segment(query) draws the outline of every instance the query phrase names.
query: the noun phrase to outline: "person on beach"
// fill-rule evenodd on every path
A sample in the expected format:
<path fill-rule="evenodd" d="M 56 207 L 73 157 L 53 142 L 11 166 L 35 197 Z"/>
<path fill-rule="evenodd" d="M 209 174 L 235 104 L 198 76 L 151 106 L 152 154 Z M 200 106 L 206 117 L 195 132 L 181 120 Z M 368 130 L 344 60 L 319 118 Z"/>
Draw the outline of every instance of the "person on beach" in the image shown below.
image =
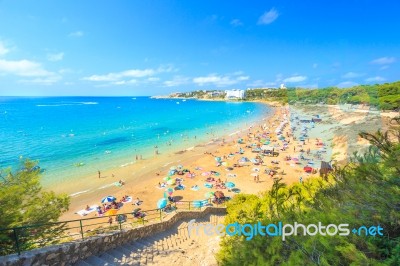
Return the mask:
<path fill-rule="evenodd" d="M 302 185 L 303 180 L 302 176 L 300 176 L 299 180 Z"/>
<path fill-rule="evenodd" d="M 101 177 L 101 173 L 99 169 L 98 171 L 98 177 L 100 180 Z"/>
<path fill-rule="evenodd" d="M 113 220 L 111 216 L 110 216 L 108 220 L 108 222 L 110 225 L 111 226 L 113 222 Z"/>

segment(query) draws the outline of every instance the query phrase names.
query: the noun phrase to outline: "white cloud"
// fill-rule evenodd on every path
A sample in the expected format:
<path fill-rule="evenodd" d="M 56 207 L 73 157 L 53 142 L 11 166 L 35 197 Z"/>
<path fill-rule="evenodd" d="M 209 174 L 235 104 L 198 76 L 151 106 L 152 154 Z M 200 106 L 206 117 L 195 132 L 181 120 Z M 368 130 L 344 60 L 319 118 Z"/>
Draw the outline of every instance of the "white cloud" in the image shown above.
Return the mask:
<path fill-rule="evenodd" d="M 263 25 L 271 24 L 273 22 L 279 17 L 279 14 L 275 8 L 272 8 L 272 9 L 266 12 L 259 18 L 258 23 L 258 24 Z"/>
<path fill-rule="evenodd" d="M 366 75 L 363 73 L 357 73 L 353 72 L 349 72 L 347 73 L 343 75 L 342 74 L 342 78 L 348 79 L 360 77 Z"/>
<path fill-rule="evenodd" d="M 159 78 L 154 76 L 161 73 L 167 73 L 179 71 L 171 65 L 162 65 L 158 68 L 136 69 L 131 69 L 119 72 L 113 72 L 106 74 L 99 75 L 97 74 L 81 78 L 84 80 L 95 82 L 108 82 L 111 84 L 118 85 L 133 84 L 144 83 L 155 82 L 159 81 Z"/>
<path fill-rule="evenodd" d="M 181 76 L 174 76 L 172 80 L 168 80 L 163 82 L 164 86 L 169 87 L 173 87 L 182 85 L 187 84 L 190 82 L 190 78 Z"/>
<path fill-rule="evenodd" d="M 77 31 L 69 33 L 69 35 L 67 36 L 72 37 L 81 37 L 85 34 L 84 33 L 83 31 Z"/>
<path fill-rule="evenodd" d="M 238 79 L 236 80 L 241 81 L 248 80 L 249 78 L 249 76 L 240 76 L 236 78 Z"/>
<path fill-rule="evenodd" d="M 110 73 L 103 75 L 93 75 L 88 77 L 84 77 L 83 80 L 93 81 L 97 82 L 98 81 L 117 81 L 121 80 L 125 78 L 138 78 L 150 76 L 155 75 L 156 71 L 152 69 L 130 69 L 132 70 L 128 70 L 120 72 L 114 73 Z"/>
<path fill-rule="evenodd" d="M 25 83 L 32 83 L 44 85 L 50 85 L 55 83 L 61 80 L 61 76 L 57 75 L 51 75 L 51 76 L 40 78 L 35 78 L 27 80 L 26 79 L 22 80 L 21 80 L 18 82 Z"/>
<path fill-rule="evenodd" d="M 367 82 L 381 82 L 386 80 L 385 78 L 378 76 L 374 76 L 376 77 L 370 77 L 364 80 Z"/>
<path fill-rule="evenodd" d="M 358 83 L 351 81 L 344 81 L 346 82 L 342 82 L 336 85 L 336 86 L 340 88 L 344 88 L 351 87 L 359 85 Z"/>
<path fill-rule="evenodd" d="M 223 87 L 236 84 L 242 81 L 250 79 L 249 78 L 249 76 L 247 76 L 239 75 L 243 73 L 241 72 L 236 72 L 232 75 L 226 75 L 224 76 L 215 74 L 211 74 L 207 76 L 197 77 L 193 78 L 193 82 L 199 86 L 209 85 L 213 85 L 217 87 Z"/>
<path fill-rule="evenodd" d="M 27 60 L 16 60 L 18 61 L 2 60 L 0 58 L 0 73 L 17 75 L 18 76 L 37 77 L 41 77 L 54 75 L 54 73 L 48 71 L 43 68 L 40 63 L 35 62 Z"/>
<path fill-rule="evenodd" d="M 385 65 L 393 63 L 396 61 L 396 58 L 392 57 L 383 57 L 375 59 L 370 62 L 372 64 Z"/>
<path fill-rule="evenodd" d="M 59 53 L 51 54 L 47 54 L 47 60 L 54 62 L 63 60 L 64 54 L 65 53 L 61 52 Z"/>
<path fill-rule="evenodd" d="M 4 42 L 3 44 L 0 40 L 0 56 L 2 56 L 6 54 L 10 51 L 4 44 Z"/>
<path fill-rule="evenodd" d="M 252 81 L 253 82 L 247 84 L 248 87 L 259 88 L 265 88 L 265 87 L 269 88 L 273 87 L 277 87 L 277 83 L 275 82 L 266 82 L 262 80 L 256 80 Z"/>
<path fill-rule="evenodd" d="M 283 80 L 283 82 L 288 83 L 296 83 L 301 82 L 307 80 L 307 76 L 293 76 L 288 78 L 287 78 Z"/>
<path fill-rule="evenodd" d="M 242 26 L 244 24 L 238 19 L 234 19 L 229 23 L 232 25 L 236 27 L 238 26 Z"/>

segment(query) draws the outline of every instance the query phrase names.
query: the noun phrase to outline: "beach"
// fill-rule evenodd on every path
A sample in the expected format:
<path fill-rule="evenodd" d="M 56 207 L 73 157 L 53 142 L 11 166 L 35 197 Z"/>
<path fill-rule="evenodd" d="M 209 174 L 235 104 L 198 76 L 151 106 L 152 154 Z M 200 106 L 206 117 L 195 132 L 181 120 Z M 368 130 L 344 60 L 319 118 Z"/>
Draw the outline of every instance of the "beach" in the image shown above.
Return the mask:
<path fill-rule="evenodd" d="M 311 160 L 300 162 L 286 159 L 296 157 L 317 154 L 322 160 L 340 162 L 345 163 L 353 151 L 368 147 L 367 143 L 360 141 L 353 142 L 352 138 L 357 139 L 358 132 L 364 129 L 373 131 L 384 126 L 389 115 L 382 115 L 378 113 L 370 114 L 367 118 L 363 110 L 352 110 L 340 111 L 338 106 L 285 106 L 274 108 L 272 114 L 263 118 L 257 123 L 230 133 L 223 137 L 185 149 L 166 154 L 155 155 L 151 158 L 147 158 L 126 166 L 102 171 L 99 177 L 97 172 L 62 187 L 50 187 L 57 193 L 67 193 L 71 195 L 71 203 L 70 210 L 61 216 L 60 220 L 66 220 L 95 217 L 95 212 L 82 217 L 75 213 L 86 206 L 99 205 L 102 198 L 110 195 L 116 197 L 118 202 L 123 196 L 131 196 L 134 200 L 138 198 L 143 201 L 140 207 L 144 210 L 157 209 L 156 202 L 165 195 L 164 191 L 168 188 L 174 188 L 177 184 L 160 188 L 158 183 L 163 183 L 170 171 L 180 165 L 185 169 L 190 170 L 194 177 L 172 175 L 171 179 L 180 178 L 185 190 L 174 190 L 172 196 L 177 200 L 190 201 L 204 199 L 207 192 L 215 192 L 215 188 L 209 189 L 204 186 L 208 177 L 216 172 L 213 176 L 215 180 L 220 179 L 223 183 L 232 181 L 241 193 L 256 194 L 269 190 L 275 178 L 281 178 L 287 184 L 299 182 L 318 175 L 320 160 L 307 164 Z M 263 156 L 263 163 L 257 164 L 250 162 L 245 162 L 242 167 L 236 167 L 228 171 L 226 165 L 231 166 L 243 157 L 251 159 L 256 157 L 250 145 L 261 145 L 260 141 L 255 137 L 265 133 L 279 152 L 277 157 Z M 322 121 L 314 123 L 314 129 L 310 127 L 307 139 L 300 141 L 292 129 L 297 125 L 297 132 L 300 127 L 299 120 L 304 117 L 313 118 L 320 117 Z M 280 150 L 283 146 L 275 130 L 286 121 L 279 135 L 288 141 L 285 151 Z M 127 213 L 138 207 L 130 203 L 123 206 L 119 213 Z M 221 189 L 226 196 L 234 197 L 236 193 L 229 189 Z M 277 169 L 273 178 L 265 173 L 265 169 Z M 226 164 L 217 166 L 215 157 L 220 157 Z M 304 170 L 307 165 L 312 167 L 314 173 L 306 173 Z M 123 180 L 125 184 L 117 187 L 119 180 Z M 259 177 L 259 182 L 255 182 L 254 177 L 257 173 Z M 200 190 L 192 191 L 192 186 L 197 186 Z M 239 138 L 243 140 L 242 144 L 238 143 Z M 240 149 L 243 153 L 239 154 Z M 234 156 L 227 157 L 230 154 Z"/>

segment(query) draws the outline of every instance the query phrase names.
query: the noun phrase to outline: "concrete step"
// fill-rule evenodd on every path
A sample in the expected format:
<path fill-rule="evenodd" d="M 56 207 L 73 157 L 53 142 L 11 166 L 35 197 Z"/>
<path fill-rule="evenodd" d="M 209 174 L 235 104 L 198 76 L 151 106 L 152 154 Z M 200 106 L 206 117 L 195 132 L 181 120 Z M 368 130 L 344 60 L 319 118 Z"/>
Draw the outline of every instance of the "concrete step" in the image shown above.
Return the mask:
<path fill-rule="evenodd" d="M 108 253 L 110 251 L 103 253 L 97 256 L 101 259 L 108 262 L 109 263 L 113 264 L 114 265 L 119 265 L 120 263 L 117 258 L 116 258 L 112 255 Z"/>
<path fill-rule="evenodd" d="M 91 264 L 89 265 L 104 266 L 117 266 L 113 263 L 111 263 L 100 258 L 96 256 L 91 256 L 87 258 L 86 257 L 85 262 Z"/>
<path fill-rule="evenodd" d="M 90 264 L 84 261 L 85 260 L 81 260 L 77 262 L 73 265 L 76 266 L 92 266 L 92 264 Z"/>
<path fill-rule="evenodd" d="M 113 257 L 117 260 L 117 262 L 122 264 L 126 262 L 126 260 L 128 260 L 130 256 L 130 252 L 127 254 L 125 254 L 121 248 L 115 248 L 117 249 L 110 250 L 105 253 L 108 254 Z"/>

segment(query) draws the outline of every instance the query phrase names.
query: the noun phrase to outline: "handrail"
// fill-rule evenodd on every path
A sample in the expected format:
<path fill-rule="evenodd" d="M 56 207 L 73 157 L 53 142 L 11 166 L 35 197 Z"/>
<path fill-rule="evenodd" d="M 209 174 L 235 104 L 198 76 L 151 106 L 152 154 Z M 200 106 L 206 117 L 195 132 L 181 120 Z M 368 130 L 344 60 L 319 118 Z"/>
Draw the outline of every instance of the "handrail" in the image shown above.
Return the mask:
<path fill-rule="evenodd" d="M 211 199 L 204 200 L 188 201 L 179 201 L 170 204 L 175 208 L 167 213 L 164 208 L 160 209 L 140 210 L 147 215 L 143 217 L 134 217 L 132 212 L 124 213 L 119 213 L 112 215 L 71 220 L 47 223 L 26 225 L 8 228 L 0 228 L 0 238 L 6 239 L 0 245 L 0 256 L 7 255 L 16 252 L 19 256 L 22 251 L 29 250 L 35 248 L 62 242 L 64 238 L 78 239 L 77 234 L 82 240 L 88 235 L 96 235 L 108 230 L 122 230 L 122 228 L 133 228 L 139 226 L 144 226 L 149 223 L 156 221 L 162 221 L 169 213 L 176 212 L 183 210 L 191 210 L 195 209 L 200 210 L 208 206 L 214 206 Z M 57 237 L 46 234 L 48 230 L 59 233 Z M 220 204 L 217 201 L 216 206 L 224 206 L 224 203 Z M 89 223 L 94 220 L 99 221 L 95 223 Z M 194 202 L 201 202 L 194 206 Z M 121 216 L 124 219 L 116 219 Z M 110 217 L 113 217 L 110 224 Z M 109 224 L 106 228 L 103 226 Z M 114 224 L 114 216 L 116 224 Z M 106 222 L 104 219 L 108 219 Z"/>

